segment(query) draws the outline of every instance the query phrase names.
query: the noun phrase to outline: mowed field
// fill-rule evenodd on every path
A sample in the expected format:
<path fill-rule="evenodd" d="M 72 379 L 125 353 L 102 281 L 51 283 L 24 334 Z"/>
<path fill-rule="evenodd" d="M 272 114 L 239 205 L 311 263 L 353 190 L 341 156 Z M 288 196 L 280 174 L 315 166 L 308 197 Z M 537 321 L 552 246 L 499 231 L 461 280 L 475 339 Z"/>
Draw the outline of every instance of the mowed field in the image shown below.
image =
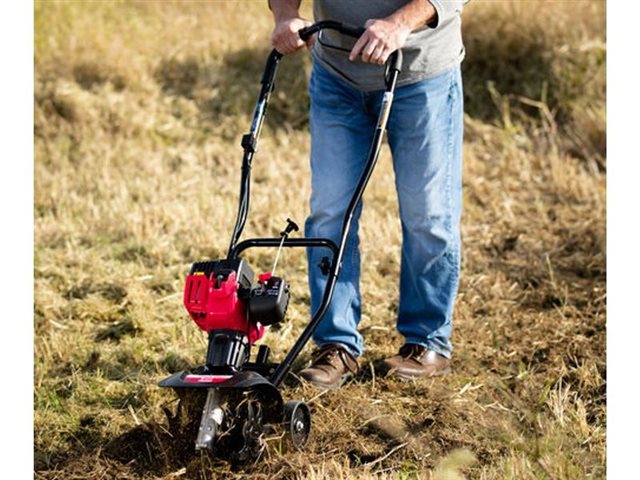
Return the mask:
<path fill-rule="evenodd" d="M 175 409 L 174 392 L 158 389 L 156 382 L 171 373 L 203 362 L 206 336 L 190 320 L 181 303 L 184 278 L 193 260 L 223 257 L 235 219 L 241 159 L 240 137 L 247 132 L 269 43 L 272 19 L 264 1 L 63 2 L 35 1 L 35 300 L 34 315 L 35 477 L 39 479 L 370 478 L 576 479 L 605 477 L 606 396 L 605 145 L 605 7 L 603 1 L 472 1 L 464 11 L 466 109 L 464 159 L 463 267 L 454 323 L 453 375 L 441 379 L 404 382 L 379 377 L 374 365 L 402 345 L 395 330 L 401 237 L 390 157 L 386 145 L 367 192 L 361 225 L 363 314 L 361 326 L 367 345 L 361 374 L 338 391 L 322 392 L 289 378 L 283 395 L 310 403 L 314 421 L 312 438 L 304 452 L 290 451 L 278 435 L 269 436 L 263 460 L 250 470 L 240 471 L 192 452 L 193 438 L 170 438 L 164 409 Z M 310 58 L 305 51 L 284 59 L 253 171 L 252 206 L 245 236 L 276 236 L 289 216 L 302 224 L 307 214 L 309 193 L 307 93 Z M 293 285 L 288 322 L 264 338 L 280 359 L 309 320 L 305 257 L 302 251 L 287 251 L 280 260 L 280 271 Z M 246 255 L 256 270 L 268 270 L 275 252 L 263 249 Z M 311 358 L 308 346 L 298 365 Z"/>

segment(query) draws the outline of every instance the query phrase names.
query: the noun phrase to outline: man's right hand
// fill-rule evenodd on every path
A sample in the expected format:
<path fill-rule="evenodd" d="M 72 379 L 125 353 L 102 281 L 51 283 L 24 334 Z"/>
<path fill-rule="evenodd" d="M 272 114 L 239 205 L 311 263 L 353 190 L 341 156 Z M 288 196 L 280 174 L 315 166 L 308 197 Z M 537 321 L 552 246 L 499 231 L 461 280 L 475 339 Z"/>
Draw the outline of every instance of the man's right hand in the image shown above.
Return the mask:
<path fill-rule="evenodd" d="M 311 22 L 299 17 L 294 17 L 277 22 L 271 38 L 272 46 L 279 52 L 283 54 L 290 54 L 306 46 L 311 47 L 314 41 L 313 37 L 306 43 L 300 39 L 298 31 L 305 27 L 311 25 Z"/>

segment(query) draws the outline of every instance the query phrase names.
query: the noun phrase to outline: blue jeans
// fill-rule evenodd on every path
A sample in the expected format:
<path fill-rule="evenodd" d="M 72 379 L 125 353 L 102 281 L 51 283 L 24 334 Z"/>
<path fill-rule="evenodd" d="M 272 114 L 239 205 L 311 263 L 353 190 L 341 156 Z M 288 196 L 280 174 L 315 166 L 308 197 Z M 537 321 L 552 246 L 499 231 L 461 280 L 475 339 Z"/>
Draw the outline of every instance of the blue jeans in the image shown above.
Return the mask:
<path fill-rule="evenodd" d="M 462 203 L 461 182 L 463 119 L 462 81 L 459 66 L 434 77 L 397 89 L 387 127 L 388 142 L 391 148 L 403 235 L 401 258 L 400 291 L 397 325 L 406 342 L 423 345 L 447 357 L 451 356 L 452 313 L 458 286 L 460 267 L 460 220 Z M 305 224 L 305 236 L 324 237 L 339 242 L 344 213 L 361 174 L 373 137 L 383 91 L 362 92 L 314 63 L 310 84 L 311 108 L 310 112 L 312 188 L 310 206 L 311 212 Z M 358 222 L 362 208 L 361 203 L 355 213 L 344 256 L 343 265 L 330 307 L 313 336 L 315 344 L 341 343 L 356 357 L 364 351 L 363 339 L 357 329 L 361 314 Z M 317 266 L 328 251 L 316 248 L 308 250 L 311 309 L 314 313 L 320 305 L 327 277 L 323 276 Z"/>

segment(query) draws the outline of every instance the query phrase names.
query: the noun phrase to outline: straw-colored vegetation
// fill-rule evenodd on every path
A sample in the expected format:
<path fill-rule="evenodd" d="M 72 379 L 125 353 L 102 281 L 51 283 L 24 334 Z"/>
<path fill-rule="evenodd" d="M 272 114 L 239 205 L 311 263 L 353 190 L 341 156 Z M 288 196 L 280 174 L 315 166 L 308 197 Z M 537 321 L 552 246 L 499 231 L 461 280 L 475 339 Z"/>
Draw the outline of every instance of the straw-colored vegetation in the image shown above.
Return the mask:
<path fill-rule="evenodd" d="M 363 273 L 363 330 L 368 346 L 362 374 L 339 391 L 324 393 L 291 382 L 285 397 L 309 401 L 314 417 L 313 439 L 304 452 L 281 452 L 279 439 L 270 437 L 264 461 L 249 473 L 256 478 L 398 478 L 557 479 L 605 477 L 605 76 L 604 1 L 527 2 L 474 0 L 464 16 L 466 105 L 464 246 L 463 271 L 455 318 L 453 374 L 445 379 L 405 382 L 380 378 L 372 367 L 375 361 L 393 353 L 401 343 L 394 329 L 401 238 L 389 156 L 386 146 L 366 196 L 362 225 Z M 247 474 L 178 451 L 179 439 L 166 440 L 162 407 L 173 405 L 172 392 L 158 389 L 155 382 L 178 369 L 201 363 L 206 340 L 181 307 L 181 288 L 191 261 L 223 255 L 236 213 L 241 135 L 246 132 L 263 64 L 269 49 L 270 15 L 263 1 L 209 2 L 35 2 L 35 469 L 37 478 L 216 478 Z M 307 54 L 285 58 L 254 168 L 253 201 L 246 235 L 274 235 L 288 216 L 302 222 L 308 210 Z M 292 282 L 294 300 L 288 324 L 265 338 L 281 357 L 309 318 L 304 253 L 291 251 L 281 260 L 281 271 Z M 248 255 L 256 270 L 269 267 L 272 251 Z"/>

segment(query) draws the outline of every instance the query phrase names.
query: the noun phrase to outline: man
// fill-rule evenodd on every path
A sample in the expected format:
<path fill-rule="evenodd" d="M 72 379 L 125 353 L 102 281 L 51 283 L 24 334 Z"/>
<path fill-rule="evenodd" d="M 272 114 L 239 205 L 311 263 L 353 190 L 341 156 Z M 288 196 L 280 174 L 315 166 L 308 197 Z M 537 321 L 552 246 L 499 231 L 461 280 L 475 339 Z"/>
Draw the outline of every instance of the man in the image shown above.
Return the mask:
<path fill-rule="evenodd" d="M 333 31 L 326 31 L 311 45 L 313 63 L 310 90 L 311 171 L 312 175 L 311 212 L 305 226 L 305 236 L 331 238 L 338 243 L 343 216 L 364 165 L 373 136 L 382 93 L 384 64 L 393 51 L 402 47 L 404 62 L 387 127 L 388 140 L 392 154 L 403 235 L 399 306 L 396 326 L 406 341 L 397 354 L 382 363 L 387 371 L 404 379 L 448 374 L 452 347 L 451 343 L 452 315 L 460 271 L 461 162 L 462 156 L 463 103 L 460 64 L 464 56 L 461 33 L 462 0 L 314 0 L 314 21 L 333 20 L 367 28 L 357 41 Z M 357 329 L 361 312 L 359 284 L 360 268 L 358 225 L 361 204 L 356 211 L 345 252 L 343 268 L 329 309 L 313 337 L 318 349 L 314 352 L 312 366 L 299 372 L 302 378 L 321 388 L 338 388 L 349 375 L 358 372 L 358 357 L 364 352 L 363 340 Z M 297 32 L 311 23 L 299 16 L 300 0 L 269 0 L 276 24 L 271 40 L 274 48 L 285 55 L 305 47 Z M 316 268 L 323 254 L 312 248 L 308 253 L 312 312 L 319 307 L 326 280 Z"/>

